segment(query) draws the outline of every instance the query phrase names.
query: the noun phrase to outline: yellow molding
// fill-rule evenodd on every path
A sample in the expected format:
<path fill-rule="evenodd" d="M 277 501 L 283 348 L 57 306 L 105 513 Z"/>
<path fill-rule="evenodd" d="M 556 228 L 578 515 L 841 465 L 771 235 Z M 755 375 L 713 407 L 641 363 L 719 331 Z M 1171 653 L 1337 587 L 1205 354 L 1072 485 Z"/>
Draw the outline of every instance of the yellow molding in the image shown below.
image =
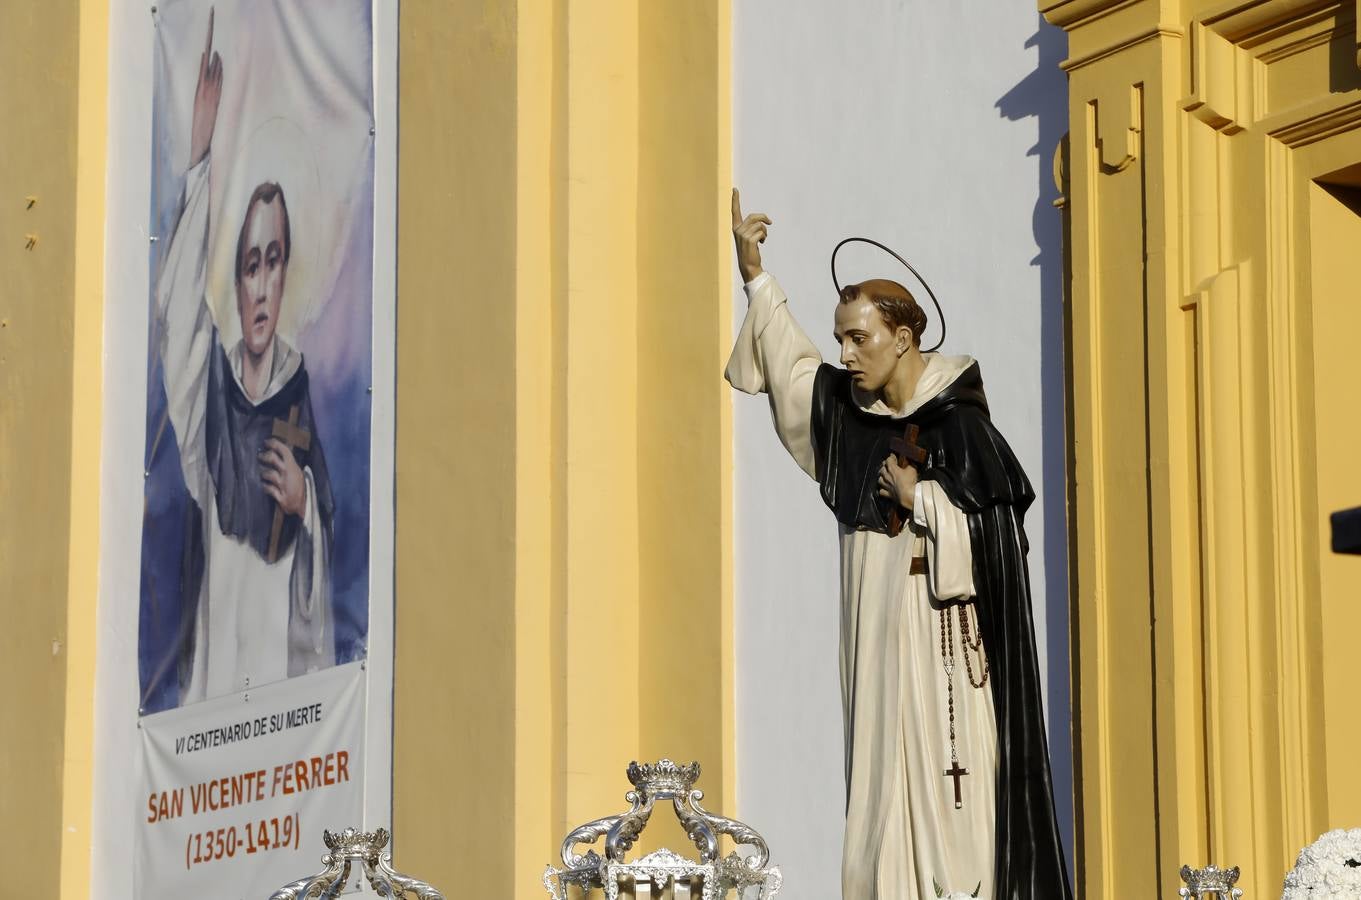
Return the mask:
<path fill-rule="evenodd" d="M 732 457 L 732 392 L 720 383 L 719 418 L 719 540 L 720 628 L 719 739 L 723 755 L 723 804 L 738 817 L 738 735 L 736 731 L 736 672 L 734 542 L 734 461 Z M 717 147 L 717 195 L 713 201 L 713 233 L 719 265 L 713 273 L 713 293 L 716 299 L 716 358 L 723 359 L 729 350 L 732 316 L 732 273 L 728 266 L 731 201 L 726 188 L 734 182 L 732 175 L 732 0 L 715 0 L 716 87 Z"/>
<path fill-rule="evenodd" d="M 1352 0 L 1352 17 L 1354 22 L 1361 22 L 1361 0 Z M 1357 44 L 1355 57 L 1358 67 L 1361 67 L 1361 28 L 1356 31 L 1356 42 Z"/>
<path fill-rule="evenodd" d="M 63 746 L 62 838 L 60 896 L 65 900 L 90 897 L 93 797 L 94 702 L 98 584 L 100 468 L 102 405 L 102 349 L 104 302 L 104 252 L 107 163 L 108 68 L 109 4 L 95 0 L 80 0 L 77 140 L 75 266 L 72 359 L 73 370 L 70 493 L 70 540 L 68 560 L 65 731 Z"/>
<path fill-rule="evenodd" d="M 1343 3 L 1353 0 L 1224 0 L 1194 17 L 1196 21 L 1212 26 L 1228 40 L 1238 43 L 1264 38 L 1279 30 L 1294 30 L 1299 22 L 1308 21 L 1321 13 L 1334 14 L 1341 9 Z"/>
<path fill-rule="evenodd" d="M 1088 24 L 1126 8 L 1146 2 L 1146 0 L 1041 0 L 1039 10 L 1050 24 L 1068 29 Z"/>
<path fill-rule="evenodd" d="M 1102 60 L 1112 55 L 1154 39 L 1161 37 L 1179 38 L 1184 36 L 1184 31 L 1179 28 L 1156 25 L 1148 28 L 1089 49 L 1081 56 L 1071 57 L 1060 64 L 1060 68 L 1069 72 Z"/>
<path fill-rule="evenodd" d="M 1347 95 L 1336 98 L 1324 98 L 1281 115 L 1262 119 L 1259 125 L 1262 130 L 1289 148 L 1299 148 L 1333 136 L 1353 131 L 1361 122 L 1361 100 Z"/>
<path fill-rule="evenodd" d="M 562 600 L 555 581 L 554 512 L 561 504 L 554 429 L 555 382 L 559 339 L 554 310 L 554 212 L 560 199 L 555 180 L 554 148 L 560 145 L 561 124 L 554 120 L 554 87 L 561 56 L 555 52 L 555 32 L 564 14 L 565 0 L 540 5 L 538 14 L 517 16 L 516 94 L 517 110 L 515 291 L 515 602 L 514 873 L 513 897 L 537 897 L 542 890 L 532 879 L 554 856 L 563 815 L 555 787 L 556 736 L 562 717 L 555 707 L 554 674 L 562 638 L 553 612 Z"/>
<path fill-rule="evenodd" d="M 1127 102 L 1122 103 L 1118 100 L 1104 105 L 1094 99 L 1090 104 L 1093 111 L 1092 132 L 1095 141 L 1098 161 L 1109 174 L 1122 171 L 1137 159 L 1140 151 L 1142 123 L 1143 90 L 1141 84 L 1130 85 Z M 1103 130 L 1102 125 L 1103 120 L 1109 127 Z"/>
<path fill-rule="evenodd" d="M 560 525 L 565 549 L 564 638 L 565 754 L 560 762 L 567 818 L 577 825 L 616 807 L 620 798 L 622 766 L 639 753 L 639 461 L 637 453 L 638 394 L 638 272 L 639 0 L 614 4 L 570 3 L 565 28 L 565 235 L 563 470 L 565 493 Z M 602 693 L 609 698 L 608 711 L 602 708 Z"/>

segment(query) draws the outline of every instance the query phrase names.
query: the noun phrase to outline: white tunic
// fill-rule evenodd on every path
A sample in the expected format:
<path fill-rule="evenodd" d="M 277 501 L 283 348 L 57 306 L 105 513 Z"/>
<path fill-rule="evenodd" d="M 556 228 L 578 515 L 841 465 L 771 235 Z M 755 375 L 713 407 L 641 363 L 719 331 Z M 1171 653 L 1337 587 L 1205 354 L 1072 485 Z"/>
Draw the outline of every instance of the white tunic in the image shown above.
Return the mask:
<path fill-rule="evenodd" d="M 206 456 L 205 429 L 209 364 L 216 347 L 213 321 L 205 296 L 209 216 L 209 163 L 207 157 L 187 173 L 183 208 L 156 284 L 156 308 L 161 338 L 159 347 L 170 420 L 174 428 L 185 484 L 200 513 L 204 540 L 205 572 L 195 609 L 191 677 L 180 703 L 193 702 L 289 677 L 291 655 L 293 674 L 333 665 L 334 655 L 328 555 L 310 467 L 303 467 L 306 495 L 301 534 L 273 564 L 266 561 L 248 543 L 222 533 L 219 527 L 215 491 Z M 271 380 L 256 405 L 269 399 L 287 384 L 303 363 L 300 355 L 276 336 L 271 346 Z M 310 545 L 313 556 L 309 589 L 295 597 L 291 581 L 296 547 Z M 240 342 L 227 353 L 233 376 L 241 384 L 242 346 Z M 307 625 L 299 646 L 290 646 L 290 617 Z"/>
<path fill-rule="evenodd" d="M 963 809 L 954 809 L 954 780 L 942 774 L 951 767 L 946 673 L 941 661 L 941 601 L 964 601 L 971 612 L 974 589 L 967 519 L 935 481 L 917 483 L 911 524 L 898 537 L 840 526 L 841 607 L 840 659 L 847 775 L 847 819 L 842 871 L 842 895 L 849 900 L 926 900 L 937 897 L 936 888 L 971 893 L 981 882 L 980 898 L 993 897 L 996 730 L 990 687 L 973 689 L 966 675 L 955 608 L 951 609 L 956 661 L 953 674 L 957 756 L 969 773 L 962 780 Z M 821 356 L 787 309 L 785 296 L 773 278 L 765 273 L 746 286 L 749 307 L 725 374 L 733 386 L 748 393 L 768 392 L 775 426 L 782 443 L 807 474 L 816 477 L 811 434 L 812 390 Z M 955 380 L 972 362 L 971 358 L 925 354 L 926 368 L 908 405 L 896 412 L 866 395 L 861 408 L 880 415 L 908 416 Z M 911 558 L 927 555 L 929 575 L 908 575 Z"/>

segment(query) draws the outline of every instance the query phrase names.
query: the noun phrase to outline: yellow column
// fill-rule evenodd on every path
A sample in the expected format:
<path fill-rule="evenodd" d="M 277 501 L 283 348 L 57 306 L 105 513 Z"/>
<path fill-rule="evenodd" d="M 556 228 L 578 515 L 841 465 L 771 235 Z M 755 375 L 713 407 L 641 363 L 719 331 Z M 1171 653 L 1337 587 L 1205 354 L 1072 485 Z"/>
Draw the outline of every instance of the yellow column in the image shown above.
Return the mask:
<path fill-rule="evenodd" d="M 574 3 L 567 4 L 565 73 L 565 233 L 564 384 L 563 531 L 565 550 L 563 678 L 564 756 L 561 762 L 567 819 L 577 824 L 621 805 L 622 765 L 638 755 L 639 596 L 638 325 L 638 3 Z"/>
<path fill-rule="evenodd" d="M 81 4 L 75 0 L 53 0 L 37 15 L 27 4 L 0 4 L 0 121 L 7 123 L 0 151 L 0 264 L 6 276 L 0 295 L 0 545 L 0 591 L 8 624 L 0 632 L 0 681 L 11 687 L 6 702 L 8 726 L 0 749 L 0 846 L 50 886 L 62 870 L 64 839 L 64 791 L 69 599 L 73 597 L 68 551 L 72 540 L 72 454 L 77 245 L 77 148 L 71 138 L 79 123 L 82 37 Z M 79 813 L 81 798 L 72 797 L 71 812 Z"/>
<path fill-rule="evenodd" d="M 563 837 L 563 799 L 557 775 L 563 749 L 558 708 L 564 696 L 557 674 L 561 665 L 563 606 L 560 574 L 562 550 L 556 518 L 562 508 L 560 410 L 563 391 L 561 298 L 556 288 L 562 242 L 558 240 L 562 185 L 561 104 L 557 87 L 566 0 L 538 4 L 535 14 L 517 16 L 517 111 L 515 304 L 516 308 L 515 357 L 515 624 L 514 889 L 506 894 L 529 897 L 542 890 L 532 879 L 555 857 L 553 845 Z"/>
<path fill-rule="evenodd" d="M 1082 835 L 1082 892 L 1090 897 L 1173 892 L 1179 864 L 1240 864 L 1248 894 L 1272 894 L 1299 849 L 1328 825 L 1341 825 L 1361 795 L 1353 764 L 1336 762 L 1357 740 L 1356 717 L 1337 713 L 1351 663 L 1344 637 L 1356 619 L 1353 598 L 1336 578 L 1351 565 L 1327 552 L 1326 507 L 1343 507 L 1352 469 L 1332 449 L 1356 443 L 1329 387 L 1354 382 L 1345 336 L 1354 331 L 1354 255 L 1344 250 L 1361 229 L 1354 189 L 1361 166 L 1361 121 L 1350 54 L 1339 69 L 1335 38 L 1353 29 L 1351 8 L 1275 0 L 1246 4 L 1044 0 L 1045 17 L 1068 30 L 1073 163 L 1071 209 L 1074 434 Z"/>
<path fill-rule="evenodd" d="M 465 897 L 503 894 L 515 849 L 516 623 L 516 309 L 517 83 L 516 4 L 511 0 L 473 4 L 403 2 L 399 26 L 398 272 L 395 527 L 394 839 L 399 866 Z"/>
<path fill-rule="evenodd" d="M 61 895 L 64 900 L 90 896 L 93 790 L 94 707 L 100 523 L 100 460 L 103 386 L 102 377 L 105 211 L 107 167 L 108 57 L 109 15 L 107 3 L 84 0 L 80 3 L 76 189 L 75 273 L 72 348 L 73 373 L 70 488 L 71 506 L 68 569 L 66 715 L 63 768 L 63 829 Z"/>
<path fill-rule="evenodd" d="M 704 761 L 707 796 L 720 809 L 732 797 L 730 423 L 720 371 L 730 323 L 725 208 L 729 180 L 727 0 L 677 6 L 504 0 L 470 10 L 406 3 L 402 12 L 397 491 L 396 831 L 403 867 L 472 894 L 540 895 L 539 876 L 569 826 L 625 808 L 625 764 L 664 755 Z M 492 863 L 472 871 L 458 861 L 481 854 Z"/>
<path fill-rule="evenodd" d="M 719 375 L 730 347 L 731 238 L 726 216 L 731 160 L 729 57 L 731 12 L 727 1 L 679 4 L 641 4 L 641 134 L 638 215 L 639 476 L 640 480 L 641 637 L 646 647 L 640 667 L 643 756 L 699 760 L 706 766 L 702 781 L 710 808 L 733 811 L 732 642 L 731 398 Z"/>
<path fill-rule="evenodd" d="M 1178 613 L 1186 599 L 1183 549 L 1194 545 L 1194 524 L 1168 485 L 1185 481 L 1187 457 L 1179 453 L 1186 399 L 1169 395 L 1169 356 L 1183 346 L 1175 288 L 1180 266 L 1176 212 L 1178 157 L 1176 149 L 1180 30 L 1158 2 L 1121 4 L 1071 1 L 1041 3 L 1048 20 L 1069 30 L 1071 158 L 1071 310 L 1070 369 L 1072 377 L 1076 547 L 1074 682 L 1079 796 L 1078 895 L 1093 898 L 1164 894 L 1177 878 L 1177 817 L 1169 807 L 1186 789 L 1173 762 L 1183 735 L 1174 729 L 1179 670 Z"/>

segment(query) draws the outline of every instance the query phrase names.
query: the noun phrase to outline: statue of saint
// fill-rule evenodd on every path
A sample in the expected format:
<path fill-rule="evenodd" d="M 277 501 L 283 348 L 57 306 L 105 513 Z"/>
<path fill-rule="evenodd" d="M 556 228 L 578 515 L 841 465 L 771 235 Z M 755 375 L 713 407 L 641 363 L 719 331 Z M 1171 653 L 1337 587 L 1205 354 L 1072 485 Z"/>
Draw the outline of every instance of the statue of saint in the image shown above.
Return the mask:
<path fill-rule="evenodd" d="M 1035 497 L 1028 479 L 990 418 L 978 364 L 972 358 L 921 351 L 927 317 L 906 287 L 881 278 L 841 288 L 834 316 L 841 367 L 825 363 L 789 311 L 779 285 L 761 266 L 760 250 L 772 221 L 762 213 L 743 216 L 734 190 L 731 220 L 749 307 L 725 373 L 732 386 L 747 393 L 767 392 L 776 431 L 791 456 L 820 486 L 821 496 L 837 518 L 841 561 L 840 653 L 847 785 L 847 814 L 841 889 L 846 900 L 924 900 L 955 891 L 998 900 L 1072 900 L 1055 814 L 1031 610 L 1023 515 Z"/>

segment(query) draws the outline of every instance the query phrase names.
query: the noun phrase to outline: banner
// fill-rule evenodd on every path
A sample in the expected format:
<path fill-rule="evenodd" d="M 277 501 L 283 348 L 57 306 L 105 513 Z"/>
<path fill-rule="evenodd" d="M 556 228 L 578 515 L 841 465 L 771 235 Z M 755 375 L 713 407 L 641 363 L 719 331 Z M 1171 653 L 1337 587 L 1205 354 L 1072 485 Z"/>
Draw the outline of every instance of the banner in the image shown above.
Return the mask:
<path fill-rule="evenodd" d="M 323 828 L 362 822 L 362 797 L 355 787 L 363 770 L 364 676 L 361 663 L 354 663 L 271 685 L 252 693 L 247 703 L 230 696 L 142 719 L 146 790 L 139 831 L 137 863 L 137 897 L 267 897 L 281 885 L 320 869 Z"/>
<path fill-rule="evenodd" d="M 139 625 L 137 651 L 143 755 L 136 895 L 231 899 L 259 895 L 317 868 L 323 828 L 363 824 L 365 716 L 369 627 L 374 357 L 374 111 L 373 26 L 370 0 L 170 0 L 152 8 L 155 53 L 152 103 L 150 280 Z"/>

